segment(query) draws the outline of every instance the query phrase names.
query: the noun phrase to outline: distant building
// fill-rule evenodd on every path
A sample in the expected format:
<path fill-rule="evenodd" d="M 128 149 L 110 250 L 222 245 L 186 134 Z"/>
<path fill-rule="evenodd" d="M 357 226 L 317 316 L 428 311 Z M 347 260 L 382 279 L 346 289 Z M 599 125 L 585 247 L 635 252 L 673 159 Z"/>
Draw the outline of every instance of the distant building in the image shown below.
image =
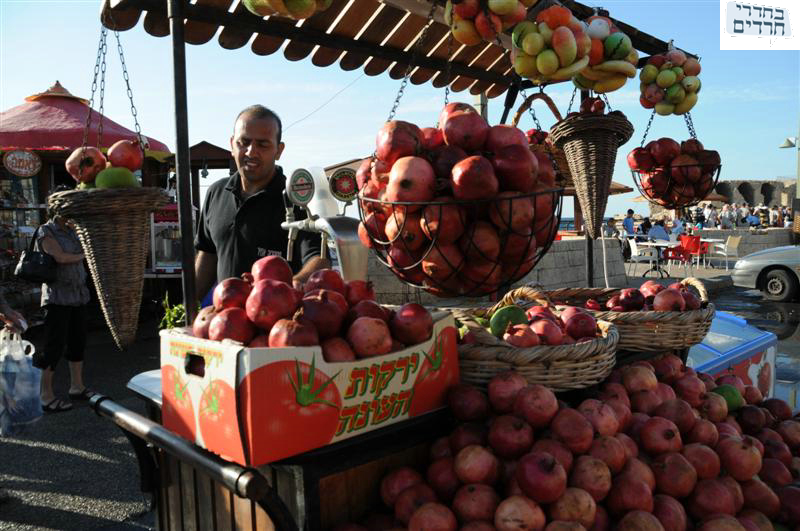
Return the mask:
<path fill-rule="evenodd" d="M 796 179 L 780 179 L 776 180 L 720 180 L 714 189 L 715 192 L 728 198 L 727 202 L 740 204 L 744 202 L 751 206 L 764 205 L 770 207 L 774 205 L 791 207 L 792 201 L 795 197 Z M 651 203 L 650 208 L 651 214 L 660 214 L 664 209 Z M 710 201 L 719 207 L 722 203 L 718 201 Z"/>

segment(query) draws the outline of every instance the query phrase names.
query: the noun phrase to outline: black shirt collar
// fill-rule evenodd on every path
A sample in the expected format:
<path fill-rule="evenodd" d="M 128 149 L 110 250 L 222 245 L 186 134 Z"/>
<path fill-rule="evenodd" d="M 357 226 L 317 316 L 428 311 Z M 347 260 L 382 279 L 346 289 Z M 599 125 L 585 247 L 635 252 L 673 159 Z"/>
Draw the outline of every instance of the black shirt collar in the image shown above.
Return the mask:
<path fill-rule="evenodd" d="M 275 193 L 282 193 L 285 186 L 285 178 L 281 166 L 275 166 L 275 172 L 269 183 L 263 188 L 251 196 L 250 197 L 256 196 L 262 194 L 271 195 Z M 241 184 L 241 180 L 238 171 L 235 171 L 229 178 L 228 182 L 225 187 L 226 190 L 232 192 L 237 198 L 242 199 L 243 190 Z"/>

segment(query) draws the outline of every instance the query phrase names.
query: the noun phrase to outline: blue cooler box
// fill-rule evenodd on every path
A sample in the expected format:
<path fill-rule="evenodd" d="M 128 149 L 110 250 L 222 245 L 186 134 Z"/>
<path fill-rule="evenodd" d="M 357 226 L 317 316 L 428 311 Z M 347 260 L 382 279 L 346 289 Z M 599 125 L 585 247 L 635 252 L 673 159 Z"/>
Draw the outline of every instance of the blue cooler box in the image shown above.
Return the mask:
<path fill-rule="evenodd" d="M 777 335 L 764 331 L 750 325 L 742 318 L 723 312 L 717 312 L 708 333 L 702 342 L 690 348 L 687 365 L 699 372 L 705 372 L 715 377 L 729 373 L 737 374 L 746 384 L 757 387 L 765 397 L 773 396 L 775 381 L 775 361 L 777 350 Z"/>

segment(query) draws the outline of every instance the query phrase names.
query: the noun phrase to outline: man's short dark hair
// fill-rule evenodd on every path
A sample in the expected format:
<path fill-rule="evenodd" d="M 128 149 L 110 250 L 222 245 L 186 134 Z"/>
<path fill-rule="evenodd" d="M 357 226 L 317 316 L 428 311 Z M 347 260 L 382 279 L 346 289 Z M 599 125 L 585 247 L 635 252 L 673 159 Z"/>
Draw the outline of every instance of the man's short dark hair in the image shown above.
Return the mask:
<path fill-rule="evenodd" d="M 277 125 L 277 142 L 280 143 L 282 138 L 282 123 L 278 115 L 270 109 L 260 104 L 256 104 L 245 108 L 238 114 L 235 123 L 237 123 L 242 116 L 247 115 L 257 119 L 273 119 Z"/>
<path fill-rule="evenodd" d="M 628 209 L 627 212 L 627 214 L 632 215 L 630 214 L 634 214 L 634 210 L 632 209 Z"/>

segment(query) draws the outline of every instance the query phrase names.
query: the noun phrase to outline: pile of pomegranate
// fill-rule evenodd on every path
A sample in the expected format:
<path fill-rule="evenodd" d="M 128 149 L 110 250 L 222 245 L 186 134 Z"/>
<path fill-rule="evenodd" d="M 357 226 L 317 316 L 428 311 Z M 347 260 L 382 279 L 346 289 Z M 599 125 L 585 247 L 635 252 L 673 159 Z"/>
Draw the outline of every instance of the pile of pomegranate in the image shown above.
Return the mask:
<path fill-rule="evenodd" d="M 685 366 L 677 356 L 669 355 L 615 369 L 596 395 L 571 408 L 542 385 L 530 385 L 515 371 L 497 375 L 488 384 L 488 396 L 476 388 L 460 384 L 450 389 L 447 400 L 454 416 L 461 422 L 450 435 L 436 440 L 430 448 L 430 461 L 425 469 L 398 468 L 384 477 L 379 489 L 388 514 L 373 514 L 360 524 L 337 526 L 336 531 L 403 529 L 432 531 L 479 530 L 566 530 L 677 531 L 697 529 L 702 531 L 796 529 L 800 526 L 800 487 L 792 485 L 800 480 L 800 421 L 782 399 L 763 399 L 761 392 L 730 373 L 715 379 Z M 717 386 L 733 388 L 739 400 L 736 411 L 729 411 L 727 399 L 713 391 Z"/>
<path fill-rule="evenodd" d="M 675 311 L 692 311 L 702 308 L 702 303 L 699 297 L 689 290 L 687 286 L 678 282 L 665 286 L 653 280 L 647 280 L 639 289 L 631 288 L 623 289 L 609 298 L 605 303 L 605 309 L 617 312 L 644 311 L 656 311 L 660 312 Z M 588 299 L 583 306 L 587 309 L 594 311 L 605 311 L 601 303 L 594 299 Z"/>
<path fill-rule="evenodd" d="M 252 347 L 296 347 L 320 345 L 326 362 L 343 362 L 388 354 L 428 340 L 432 335 L 433 319 L 429 311 L 417 303 L 408 303 L 394 311 L 377 304 L 371 283 L 359 280 L 345 282 L 337 271 L 330 269 L 317 270 L 308 279 L 302 292 L 292 287 L 292 270 L 283 257 L 267 256 L 255 262 L 250 273 L 246 273 L 240 278 L 228 278 L 219 283 L 213 291 L 213 305 L 201 309 L 194 321 L 192 329 L 194 336 L 218 341 L 230 339 Z"/>
<path fill-rule="evenodd" d="M 664 137 L 650 142 L 643 147 L 637 147 L 630 152 L 627 157 L 628 164 L 641 193 L 650 200 L 667 208 L 676 208 L 694 205 L 705 198 L 711 191 L 716 183 L 721 162 L 719 152 L 712 150 L 705 150 L 701 142 L 694 138 L 679 143 L 673 139 Z"/>
<path fill-rule="evenodd" d="M 440 296 L 481 295 L 495 291 L 502 284 L 516 281 L 528 273 L 553 240 L 558 228 L 557 210 L 560 205 L 560 190 L 555 188 L 555 173 L 549 156 L 531 153 L 525 133 L 516 127 L 505 125 L 490 126 L 472 106 L 464 103 L 449 103 L 440 114 L 438 128 L 422 128 L 405 121 L 388 121 L 377 135 L 375 158 L 365 159 L 357 173 L 361 222 L 358 233 L 363 244 L 375 250 L 381 259 L 402 280 Z"/>
<path fill-rule="evenodd" d="M 527 322 L 515 324 L 509 321 L 502 336 L 503 340 L 515 347 L 554 346 L 574 344 L 593 340 L 601 335 L 598 329 L 596 319 L 582 308 L 576 307 L 566 307 L 557 312 L 547 306 L 533 306 L 526 311 Z M 477 342 L 472 331 L 467 331 L 460 340 L 461 345 Z"/>

